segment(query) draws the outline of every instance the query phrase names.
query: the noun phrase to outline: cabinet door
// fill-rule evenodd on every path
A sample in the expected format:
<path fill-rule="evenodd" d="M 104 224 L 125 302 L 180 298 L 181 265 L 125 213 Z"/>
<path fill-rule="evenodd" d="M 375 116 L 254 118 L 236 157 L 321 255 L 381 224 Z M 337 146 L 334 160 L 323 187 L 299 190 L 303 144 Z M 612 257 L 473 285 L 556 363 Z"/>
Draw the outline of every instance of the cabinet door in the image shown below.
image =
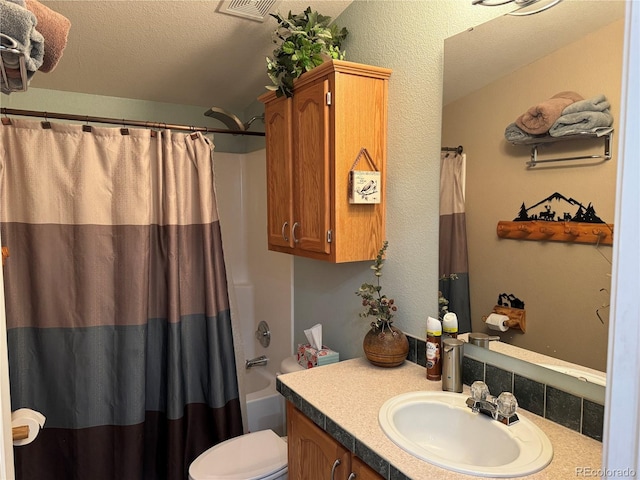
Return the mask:
<path fill-rule="evenodd" d="M 296 247 L 306 251 L 330 254 L 330 245 L 328 238 L 331 219 L 330 207 L 331 203 L 330 183 L 329 110 L 327 103 L 327 94 L 329 90 L 329 80 L 321 79 L 295 91 L 293 98 L 293 143 L 294 169 L 293 177 L 294 187 L 294 215 Z"/>
<path fill-rule="evenodd" d="M 291 403 L 287 401 L 288 463 L 288 480 L 314 480 L 347 479 L 350 469 L 350 452 L 332 438 L 294 407 Z"/>
<path fill-rule="evenodd" d="M 370 467 L 357 457 L 353 456 L 351 458 L 351 471 L 355 476 L 354 478 L 357 480 L 383 480 L 383 477 L 376 472 Z"/>
<path fill-rule="evenodd" d="M 267 181 L 267 214 L 268 242 L 270 246 L 293 247 L 291 232 L 293 214 L 292 173 L 292 153 L 291 149 L 292 131 L 291 121 L 292 115 L 292 102 L 290 98 L 281 97 L 265 105 L 265 113 Z"/>

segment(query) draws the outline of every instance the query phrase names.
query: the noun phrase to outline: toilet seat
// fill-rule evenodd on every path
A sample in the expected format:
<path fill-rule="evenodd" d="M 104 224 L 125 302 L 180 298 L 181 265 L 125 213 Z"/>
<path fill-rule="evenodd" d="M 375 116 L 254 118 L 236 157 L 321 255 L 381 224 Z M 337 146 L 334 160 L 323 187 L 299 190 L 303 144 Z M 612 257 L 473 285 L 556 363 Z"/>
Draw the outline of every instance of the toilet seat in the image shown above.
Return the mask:
<path fill-rule="evenodd" d="M 193 461 L 189 469 L 189 480 L 268 480 L 275 479 L 287 471 L 287 443 L 271 430 L 262 430 L 232 438 L 212 447 L 204 452 Z"/>

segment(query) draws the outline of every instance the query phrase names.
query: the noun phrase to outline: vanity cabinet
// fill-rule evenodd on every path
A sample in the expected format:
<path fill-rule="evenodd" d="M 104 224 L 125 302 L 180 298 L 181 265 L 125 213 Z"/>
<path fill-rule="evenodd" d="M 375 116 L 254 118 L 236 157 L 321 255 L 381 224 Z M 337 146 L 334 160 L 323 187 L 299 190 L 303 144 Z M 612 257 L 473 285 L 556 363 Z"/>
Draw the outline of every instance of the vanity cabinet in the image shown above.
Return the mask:
<path fill-rule="evenodd" d="M 375 257 L 385 238 L 385 192 L 388 79 L 391 73 L 389 69 L 336 60 L 326 62 L 295 80 L 293 97 L 277 97 L 274 91 L 258 97 L 265 106 L 266 157 L 267 163 L 267 209 L 268 249 L 335 263 L 370 260 Z M 352 167 L 356 170 L 380 171 L 380 203 L 356 204 L 349 203 L 349 173 Z M 373 161 L 372 167 L 363 155 L 354 167 L 355 161 L 364 147 Z"/>
<path fill-rule="evenodd" d="M 382 480 L 381 476 L 324 431 L 289 402 L 287 402 L 288 479 L 293 480 Z"/>

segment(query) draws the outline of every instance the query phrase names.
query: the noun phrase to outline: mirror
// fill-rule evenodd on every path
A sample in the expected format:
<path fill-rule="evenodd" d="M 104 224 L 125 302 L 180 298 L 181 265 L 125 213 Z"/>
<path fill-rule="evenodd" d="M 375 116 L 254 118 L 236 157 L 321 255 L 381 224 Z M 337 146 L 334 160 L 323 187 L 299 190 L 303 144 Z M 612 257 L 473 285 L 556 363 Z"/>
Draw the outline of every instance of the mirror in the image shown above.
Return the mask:
<path fill-rule="evenodd" d="M 575 91 L 587 100 L 603 93 L 611 105 L 614 132 L 619 123 L 625 2 L 577 2 L 565 1 L 542 13 L 526 17 L 502 16 L 446 40 L 442 134 L 442 147 L 463 147 L 466 156 L 465 209 L 469 263 L 469 288 L 472 330 L 500 336 L 502 341 L 528 350 L 600 371 L 606 369 L 610 279 L 612 247 L 603 245 L 505 239 L 496 236 L 498 221 L 513 221 L 518 215 L 522 204 L 533 206 L 557 193 L 586 205 L 590 202 L 603 222 L 614 224 L 617 146 L 613 135 L 612 160 L 560 162 L 526 168 L 531 154 L 531 146 L 511 144 L 504 139 L 505 128 L 529 108 L 563 91 Z M 501 293 L 512 294 L 524 302 L 526 314 L 526 333 L 512 328 L 504 332 L 488 330 L 482 319 L 491 313 Z M 539 158 L 603 154 L 602 138 L 542 145 L 538 151 Z"/>

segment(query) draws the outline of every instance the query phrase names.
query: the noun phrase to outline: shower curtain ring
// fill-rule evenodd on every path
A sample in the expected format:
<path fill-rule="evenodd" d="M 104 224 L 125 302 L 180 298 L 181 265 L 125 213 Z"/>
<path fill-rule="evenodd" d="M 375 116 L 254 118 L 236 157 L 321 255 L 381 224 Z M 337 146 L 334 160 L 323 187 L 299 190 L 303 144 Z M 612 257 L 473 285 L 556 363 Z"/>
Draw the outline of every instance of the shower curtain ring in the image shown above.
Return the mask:
<path fill-rule="evenodd" d="M 41 127 L 44 129 L 51 129 L 51 125 L 49 121 L 48 122 L 47 112 L 44 112 L 44 116 L 45 120 L 42 122 L 41 123 Z"/>
<path fill-rule="evenodd" d="M 92 132 L 92 128 L 89 124 L 89 118 L 88 114 L 85 118 L 85 125 L 82 126 L 82 130 L 85 132 Z"/>
<path fill-rule="evenodd" d="M 129 135 L 129 130 L 126 126 L 125 119 L 122 119 L 122 128 L 120 129 L 121 135 Z"/>
<path fill-rule="evenodd" d="M 6 108 L 2 108 L 2 112 L 4 115 L 1 121 L 2 125 L 8 126 L 13 124 L 10 118 L 8 117 Z"/>

